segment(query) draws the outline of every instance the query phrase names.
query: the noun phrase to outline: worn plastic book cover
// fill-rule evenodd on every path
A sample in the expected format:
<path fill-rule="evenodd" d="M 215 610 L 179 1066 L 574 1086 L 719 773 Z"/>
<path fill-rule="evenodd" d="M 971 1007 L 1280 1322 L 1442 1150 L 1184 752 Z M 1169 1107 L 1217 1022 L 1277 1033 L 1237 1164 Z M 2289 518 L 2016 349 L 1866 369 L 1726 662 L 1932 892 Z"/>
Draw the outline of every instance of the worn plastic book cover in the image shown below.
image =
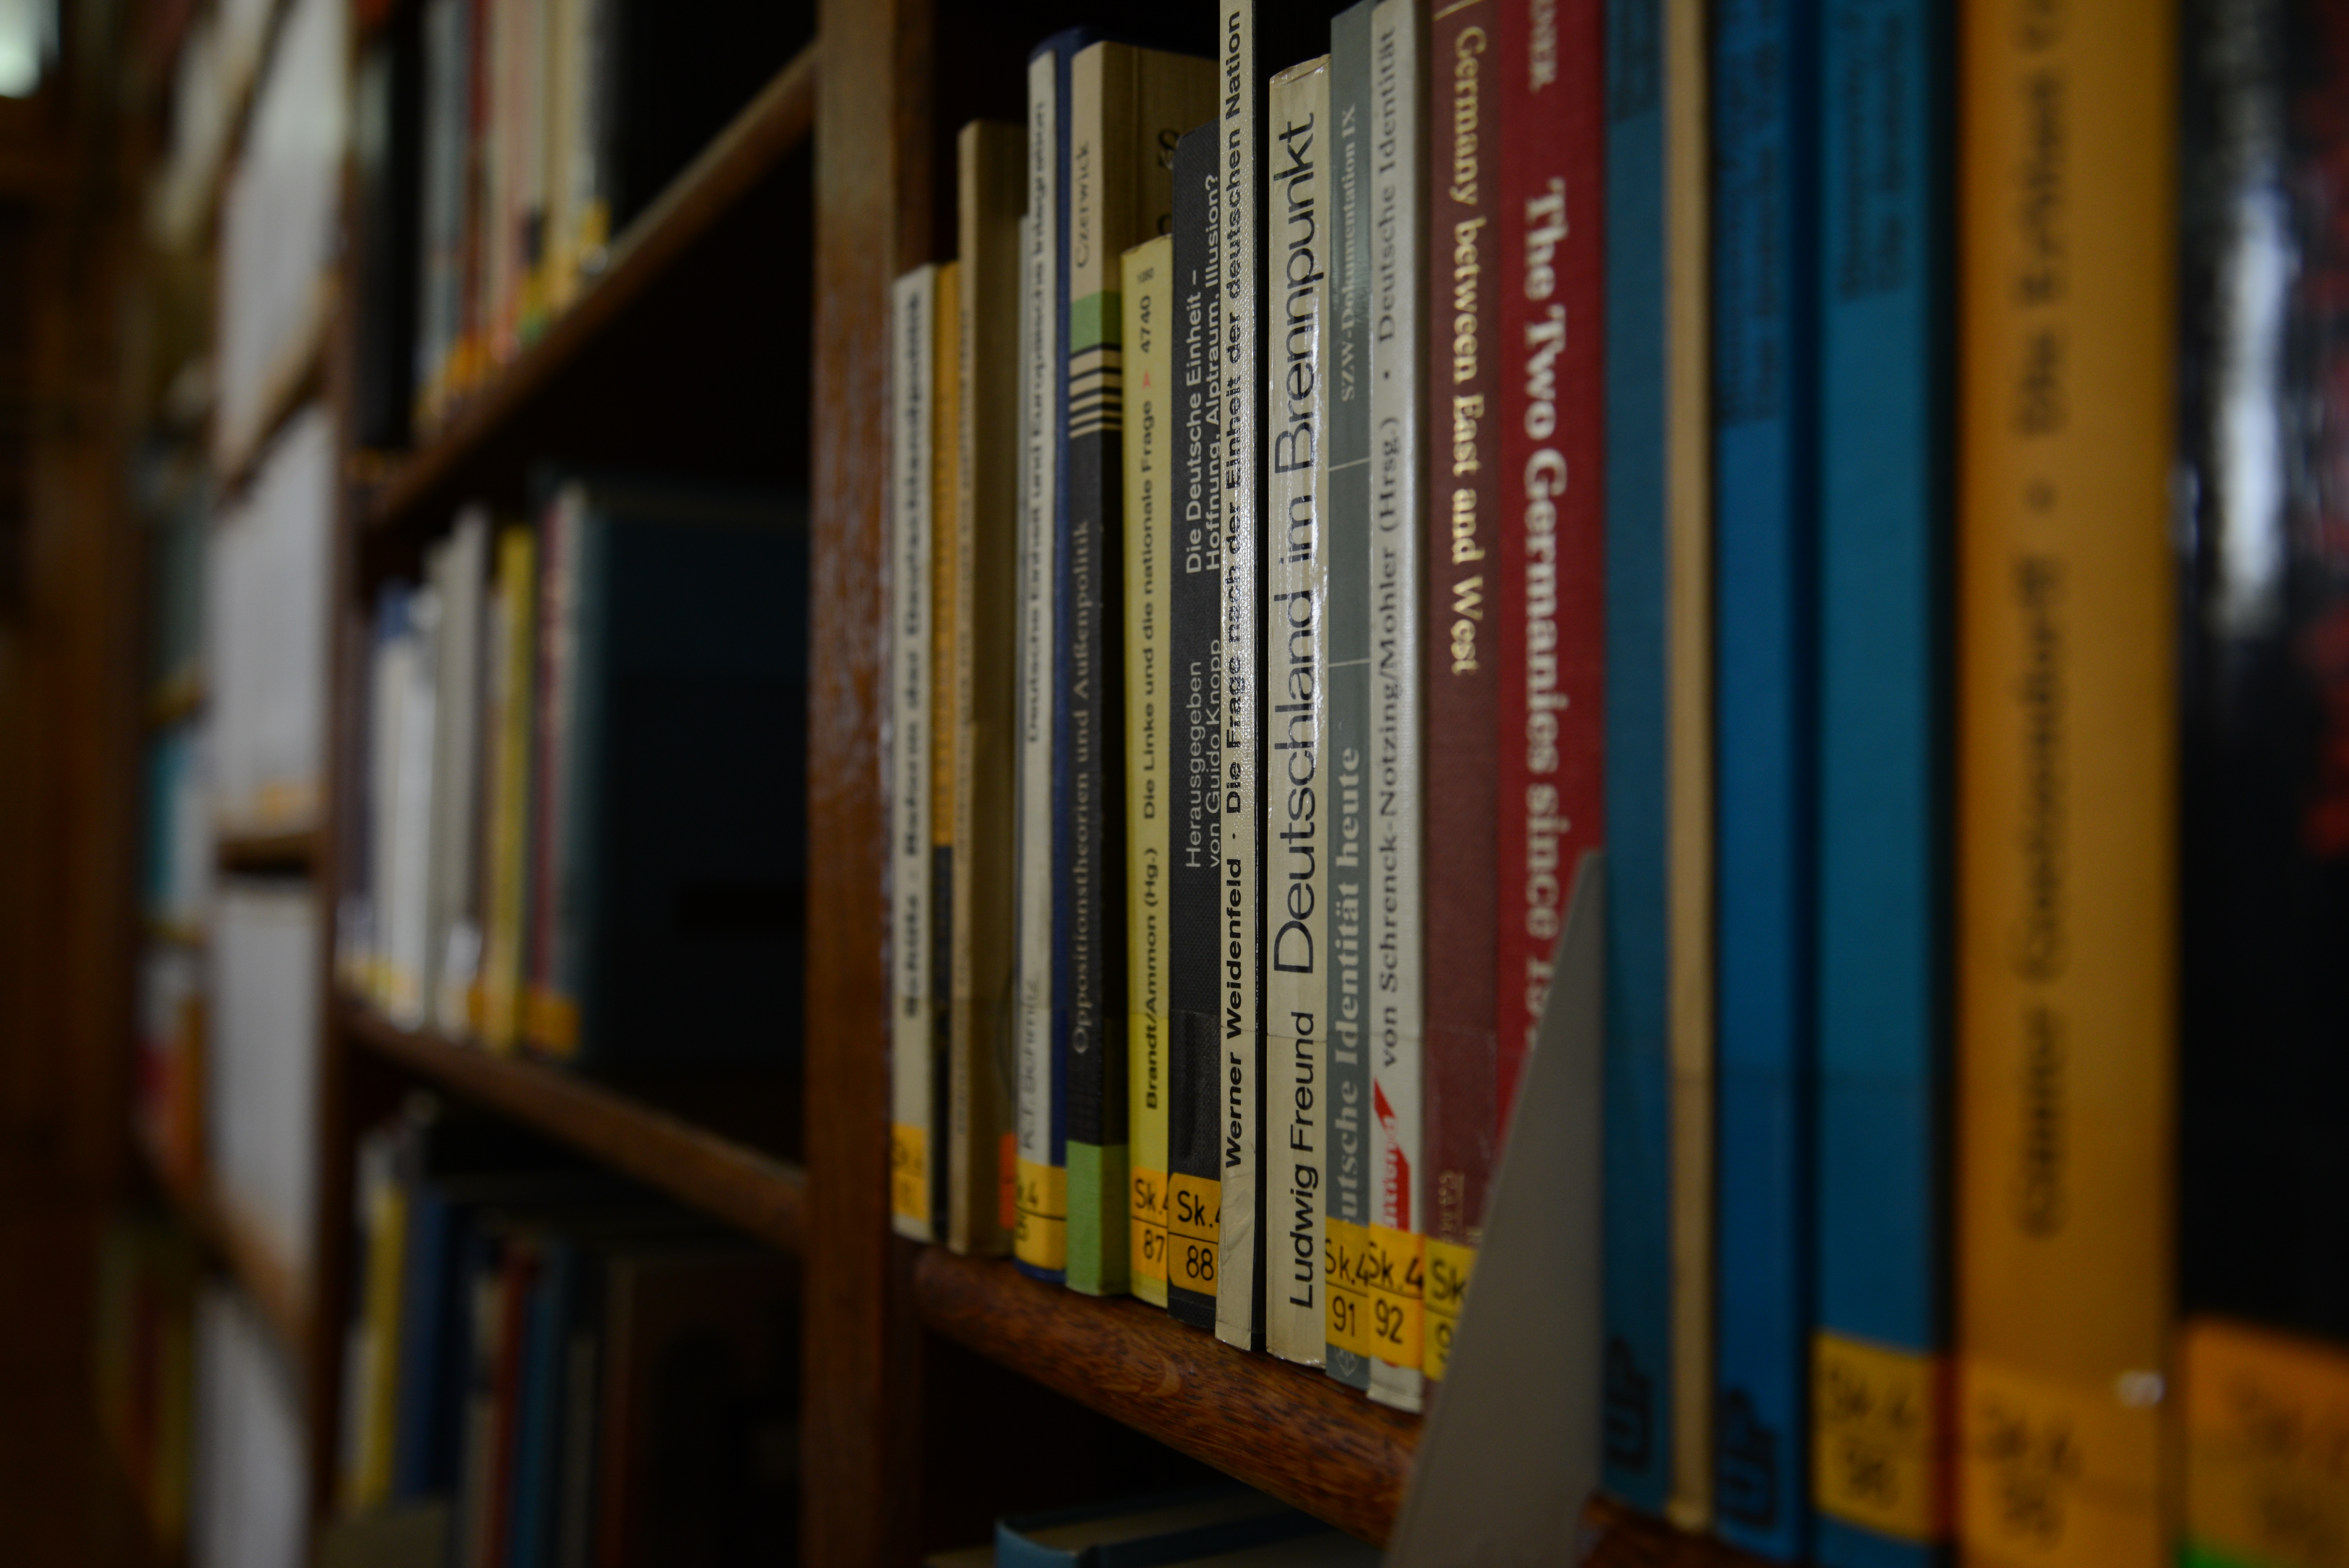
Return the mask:
<path fill-rule="evenodd" d="M 1719 1532 L 1742 1548 L 1787 1561 L 1803 1557 L 1808 1545 L 1807 1408 L 1812 1272 L 1810 1094 L 1815 1025 L 1816 554 L 1816 280 L 1813 269 L 1817 11 L 1812 1 L 1724 0 L 1714 7 L 1713 236 L 1716 702 L 1718 876 L 1718 1292 L 1714 1501 Z"/>
<path fill-rule="evenodd" d="M 1594 0 L 1563 5 L 1502 0 L 1494 34 L 1504 68 L 1497 113 L 1506 156 L 1492 171 L 1501 185 L 1493 232 L 1497 395 L 1490 424 L 1498 458 L 1494 562 L 1497 769 L 1495 1137 L 1507 1134 L 1519 1079 L 1542 1017 L 1575 865 L 1603 841 L 1604 610 L 1604 396 L 1602 7 Z M 1438 1375 L 1470 1276 L 1430 1266 L 1430 1373 Z"/>
<path fill-rule="evenodd" d="M 1422 944 L 1422 341 L 1421 27 L 1413 0 L 1379 0 L 1371 22 L 1371 228 L 1374 235 L 1369 280 L 1375 328 L 1370 349 L 1371 447 L 1369 603 L 1371 671 L 1370 835 L 1374 871 L 1369 923 L 1372 1045 L 1371 1205 L 1361 1272 L 1368 1284 L 1371 1398 L 1408 1410 L 1421 1408 L 1426 1180 L 1423 1167 L 1423 950 Z"/>
<path fill-rule="evenodd" d="M 1124 715 L 1121 610 L 1124 416 L 1120 260 L 1127 248 L 1167 229 L 1172 220 L 1171 148 L 1175 139 L 1215 113 L 1214 66 L 1206 59 L 1105 40 L 1090 44 L 1071 61 L 1062 264 L 1068 279 L 1065 349 L 1066 443 L 1058 511 L 1056 787 L 1064 793 L 1067 934 L 1058 952 L 1067 977 L 1069 1285 L 1092 1295 L 1125 1289 L 1129 1238 L 1125 1111 L 1126 944 L 1123 797 Z"/>
<path fill-rule="evenodd" d="M 1175 506 L 1173 241 L 1170 233 L 1134 245 L 1121 259 L 1126 425 L 1123 444 L 1123 633 L 1124 636 L 1127 1068 L 1129 1161 L 1127 1232 L 1129 1283 L 1133 1295 L 1161 1307 L 1166 1305 L 1168 1241 L 1167 1127 L 1169 1088 L 1167 982 L 1173 721 L 1167 657 L 1171 641 L 1169 587 Z"/>
<path fill-rule="evenodd" d="M 1947 1533 L 1947 573 L 1951 348 L 1948 306 L 1950 10 L 1937 0 L 1827 0 L 1822 33 L 1824 108 L 1817 145 L 1819 353 L 1819 699 L 1816 1328 L 1812 1348 L 1812 1493 L 1818 1518 L 1813 1555 L 1830 1568 L 1927 1563 Z"/>
<path fill-rule="evenodd" d="M 1329 399 L 1324 357 L 1329 316 L 1330 113 L 1329 57 L 1324 56 L 1278 72 L 1271 80 L 1265 129 L 1270 320 L 1276 328 L 1266 352 L 1264 396 L 1266 639 L 1262 717 L 1271 785 L 1263 791 L 1266 915 L 1264 1220 L 1268 1349 L 1282 1358 L 1319 1367 L 1325 1357 L 1326 1315 L 1322 1236 L 1327 1154 L 1330 905 L 1327 652 L 1329 522 L 1325 440 Z"/>
<path fill-rule="evenodd" d="M 933 1098 L 931 990 L 934 942 L 932 817 L 935 500 L 934 462 L 937 267 L 925 263 L 893 284 L 890 334 L 890 432 L 888 651 L 888 718 L 891 1081 L 892 1109 L 890 1182 L 892 1226 L 897 1233 L 920 1242 L 934 1239 L 932 1155 L 939 1138 L 931 1118 Z"/>
<path fill-rule="evenodd" d="M 2349 1345 L 2349 1190 L 2336 1162 L 2349 1138 L 2349 542 L 2334 482 L 2349 380 L 2341 283 L 2349 261 L 2334 175 L 2349 148 L 2344 96 L 2349 23 L 2338 5 L 2295 0 L 2196 0 L 2185 9 L 2179 454 L 2191 526 L 2180 529 L 2181 760 L 2179 1295 L 2183 1309 Z"/>
<path fill-rule="evenodd" d="M 1014 818 L 1017 634 L 1019 229 L 1025 175 L 1023 130 L 1017 125 L 974 120 L 958 135 L 959 478 L 955 525 L 952 691 L 956 727 L 952 830 L 959 871 L 952 887 L 952 1016 L 950 1020 L 947 1243 L 957 1251 L 990 1256 L 1009 1250 L 1013 1224 L 1012 973 L 1016 951 Z"/>
<path fill-rule="evenodd" d="M 1495 969 L 1499 921 L 1496 824 L 1502 513 L 1500 484 L 1501 298 L 1486 279 L 1500 274 L 1501 94 L 1484 91 L 1483 61 L 1500 27 L 1500 0 L 1470 0 L 1436 8 L 1431 20 L 1426 79 L 1425 251 L 1430 315 L 1450 324 L 1425 358 L 1423 644 L 1425 1045 L 1427 1302 L 1448 1310 L 1427 1328 L 1422 1364 L 1430 1379 L 1440 1377 L 1447 1326 L 1456 1320 L 1457 1285 L 1473 1265 L 1498 1136 Z"/>
<path fill-rule="evenodd" d="M 1219 653 L 1224 531 L 1222 359 L 1218 351 L 1223 299 L 1215 240 L 1222 211 L 1218 124 L 1185 133 L 1175 149 L 1172 245 L 1177 507 L 1170 509 L 1169 663 L 1173 675 L 1174 788 L 1168 883 L 1169 1101 L 1167 1136 L 1170 1237 L 1168 1307 L 1176 1319 L 1204 1329 L 1215 1326 L 1220 1233 L 1223 1071 L 1217 1041 L 1223 935 L 1221 874 L 1223 815 L 1217 789 L 1222 770 L 1224 673 Z"/>
<path fill-rule="evenodd" d="M 1960 16 L 1959 356 L 1956 665 L 1956 1236 L 1960 1552 L 1979 1563 L 2133 1565 L 2168 1561 L 2175 1496 L 2166 1474 L 2163 1405 L 2174 1307 L 2178 838 L 2177 613 L 2174 558 L 2178 48 L 2176 7 L 2143 0 L 2080 0 L 2044 24 L 1974 8 Z"/>
<path fill-rule="evenodd" d="M 1371 328 L 1369 272 L 1371 133 L 1371 0 L 1361 0 L 1331 20 L 1326 182 L 1328 300 L 1323 332 L 1325 545 L 1324 683 L 1328 720 L 1324 768 L 1329 903 L 1325 999 L 1324 1199 L 1325 1367 L 1332 1378 L 1361 1390 L 1368 1387 L 1370 1343 L 1368 1284 L 1362 1270 L 1370 1216 L 1371 1009 L 1367 926 L 1371 904 L 1369 579 L 1371 443 L 1369 357 Z"/>

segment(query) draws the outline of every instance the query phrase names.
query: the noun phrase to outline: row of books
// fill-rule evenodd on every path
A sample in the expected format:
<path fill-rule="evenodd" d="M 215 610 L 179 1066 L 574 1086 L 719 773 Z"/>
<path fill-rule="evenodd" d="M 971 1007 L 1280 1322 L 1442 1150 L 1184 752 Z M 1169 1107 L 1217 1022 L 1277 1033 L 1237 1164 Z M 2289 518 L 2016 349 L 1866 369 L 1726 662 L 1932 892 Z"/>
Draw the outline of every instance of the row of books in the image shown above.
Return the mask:
<path fill-rule="evenodd" d="M 1249 1489 L 1227 1482 L 1219 1485 L 1006 1517 L 998 1522 L 992 1543 L 935 1554 L 927 1558 L 927 1568 L 1146 1568 L 1150 1565 L 1196 1564 L 1203 1568 L 1368 1568 L 1381 1560 L 1378 1551 Z"/>
<path fill-rule="evenodd" d="M 535 339 L 607 265 L 614 242 L 811 34 L 810 7 L 731 1 L 698 7 L 692 26 L 681 26 L 652 0 L 427 0 L 394 8 L 359 58 L 357 160 L 364 242 L 357 439 L 378 448 L 404 446 L 411 423 L 427 431 L 444 424 L 489 376 Z"/>
<path fill-rule="evenodd" d="M 2333 1162 L 2346 1119 L 2338 717 L 2344 707 L 2337 297 L 2342 7 L 2321 0 L 2199 0 L 2179 12 L 2102 0 L 2026 19 L 1929 0 L 1364 3 L 1329 25 L 1231 0 L 1200 58 L 1072 31 L 1030 56 L 1027 121 L 960 132 L 956 255 L 895 285 L 886 643 L 894 1222 L 1092 1294 L 1132 1291 L 1188 1322 L 1415 1408 L 1442 1377 L 1578 864 L 1606 850 L 1605 1384 L 1606 1482 L 1628 1501 L 1777 1560 L 1924 1561 L 1951 1536 L 1989 1561 L 2156 1563 L 2173 1546 L 2314 1563 L 2281 1498 L 2343 1500 L 2320 1443 L 2349 1387 L 2348 1194 Z M 2162 1459 L 2183 1424 L 2189 1481 Z"/>
<path fill-rule="evenodd" d="M 354 629 L 353 711 L 336 963 L 344 982 L 397 1022 L 588 1066 L 787 1061 L 797 1035 L 795 995 L 803 897 L 804 723 L 806 542 L 797 502 L 628 478 L 548 475 L 536 521 L 496 524 L 477 506 L 428 549 L 421 580 L 382 586 L 371 630 Z"/>
<path fill-rule="evenodd" d="M 360 1138 L 356 1158 L 357 1276 L 347 1347 L 339 1501 L 352 1518 L 438 1502 L 447 1512 L 447 1563 L 457 1568 L 714 1563 L 791 1558 L 797 1543 L 797 1285 L 790 1263 L 493 1121 L 441 1112 L 420 1100 Z"/>

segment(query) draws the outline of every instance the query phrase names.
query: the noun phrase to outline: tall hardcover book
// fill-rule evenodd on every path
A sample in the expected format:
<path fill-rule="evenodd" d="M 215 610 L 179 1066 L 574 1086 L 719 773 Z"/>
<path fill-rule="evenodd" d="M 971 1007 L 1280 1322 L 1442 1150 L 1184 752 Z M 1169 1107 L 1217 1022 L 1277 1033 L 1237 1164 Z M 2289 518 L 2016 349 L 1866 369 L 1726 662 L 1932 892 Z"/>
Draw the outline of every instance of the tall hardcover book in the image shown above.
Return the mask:
<path fill-rule="evenodd" d="M 960 266 L 951 261 L 938 265 L 933 304 L 931 479 L 931 622 L 929 699 L 930 945 L 926 955 L 929 1049 L 928 1181 L 930 1188 L 931 1240 L 945 1240 L 949 1227 L 950 1187 L 949 1167 L 954 935 L 951 915 L 959 845 L 954 835 L 957 726 L 953 686 L 957 635 L 955 620 L 959 595 L 955 584 L 958 554 L 957 519 L 961 484 L 961 382 L 957 349 L 960 339 Z"/>
<path fill-rule="evenodd" d="M 1497 762 L 1495 1126 L 1496 1139 L 1507 1137 L 1518 1083 L 1542 1017 L 1568 892 L 1580 857 L 1603 842 L 1604 650 L 1604 361 L 1603 10 L 1594 0 L 1563 5 L 1502 0 L 1495 36 L 1501 62 L 1499 197 L 1493 244 L 1497 255 L 1496 399 L 1491 413 L 1498 460 L 1495 645 Z M 1438 1375 L 1469 1279 L 1430 1264 L 1430 1375 Z"/>
<path fill-rule="evenodd" d="M 1814 207 L 1816 9 L 1811 0 L 1723 0 L 1713 8 L 1713 334 L 1716 748 L 1723 788 L 1717 797 L 1718 1296 L 1714 1499 L 1719 1533 L 1742 1548 L 1785 1561 L 1807 1550 L 1807 1373 L 1811 1316 L 1810 1088 L 1814 1044 L 1816 704 Z"/>
<path fill-rule="evenodd" d="M 1258 794 L 1264 745 L 1259 632 L 1264 593 L 1262 385 L 1264 183 L 1261 167 L 1267 78 L 1259 54 L 1256 0 L 1222 0 L 1217 39 L 1225 169 L 1217 263 L 1224 299 L 1219 351 L 1225 370 L 1222 485 L 1225 529 L 1220 650 L 1224 675 L 1222 907 L 1227 944 L 1222 973 L 1218 1031 L 1226 1087 L 1216 1334 L 1224 1342 L 1252 1350 L 1263 1348 L 1265 1315 L 1262 824 Z"/>
<path fill-rule="evenodd" d="M 2021 1564 L 2151 1564 L 2169 1552 L 2162 1406 L 2173 1308 L 2177 842 L 2176 618 L 2171 500 L 2176 340 L 2177 28 L 2173 5 L 2089 0 L 2046 26 L 1974 8 L 1961 17 L 1959 504 L 1957 525 L 1957 1314 L 1960 1550 L 1972 1562 Z"/>
<path fill-rule="evenodd" d="M 485 735 L 491 750 L 484 857 L 486 927 L 478 1029 L 485 1045 L 495 1053 L 512 1053 L 521 1039 L 523 954 L 530 888 L 528 817 L 532 789 L 532 717 L 535 710 L 538 566 L 535 531 L 526 525 L 503 528 L 499 536 L 496 589 L 491 621 Z"/>
<path fill-rule="evenodd" d="M 1266 655 L 1261 717 L 1270 780 L 1263 791 L 1266 926 L 1264 1191 L 1267 1348 L 1284 1359 L 1321 1366 L 1327 1343 L 1322 1235 L 1328 1096 L 1330 905 L 1327 686 L 1328 542 L 1326 347 L 1330 257 L 1330 62 L 1326 56 L 1278 71 L 1270 81 L 1265 130 L 1268 324 L 1264 387 Z"/>
<path fill-rule="evenodd" d="M 1168 704 L 1169 593 L 1175 471 L 1173 365 L 1172 232 L 1131 247 L 1121 259 L 1125 419 L 1123 448 L 1123 576 L 1128 1127 L 1129 1130 L 1128 1272 L 1132 1294 L 1162 1307 L 1166 1305 L 1167 1266 L 1168 965 L 1172 715 Z"/>
<path fill-rule="evenodd" d="M 1833 1568 L 1927 1563 L 1947 1533 L 1946 982 L 1947 564 L 1950 445 L 1948 8 L 1933 0 L 1827 0 L 1821 39 L 1824 103 L 1817 146 L 1818 225 L 1818 698 L 1815 1327 L 1811 1350 L 1811 1456 L 1816 1560 Z"/>
<path fill-rule="evenodd" d="M 1425 1042 L 1424 1086 L 1428 1167 L 1426 1300 L 1433 1322 L 1423 1341 L 1423 1366 L 1429 1378 L 1440 1378 L 1448 1331 L 1479 1241 L 1497 1136 L 1497 1055 L 1495 954 L 1499 933 L 1497 840 L 1497 683 L 1502 602 L 1499 485 L 1500 299 L 1485 279 L 1500 273 L 1501 94 L 1485 91 L 1483 67 L 1499 27 L 1500 0 L 1438 6 L 1431 23 L 1424 85 L 1428 132 L 1424 218 L 1429 313 L 1451 325 L 1425 358 L 1423 645 Z"/>
<path fill-rule="evenodd" d="M 933 1121 L 931 976 L 933 951 L 932 719 L 934 487 L 932 475 L 936 365 L 937 268 L 927 263 L 898 278 L 892 289 L 890 377 L 891 399 L 890 573 L 888 637 L 892 1069 L 891 1207 L 893 1230 L 916 1241 L 933 1240 L 936 1207 L 930 1155 L 940 1139 Z"/>
<path fill-rule="evenodd" d="M 1068 889 L 1063 879 L 1067 798 L 1061 771 L 1069 754 L 1061 704 L 1059 495 L 1066 467 L 1067 385 L 1063 370 L 1068 280 L 1064 270 L 1070 63 L 1090 35 L 1075 28 L 1050 37 L 1030 55 L 1028 70 L 1028 199 L 1021 299 L 1024 334 L 1021 444 L 1024 533 L 1021 550 L 1019 966 L 1016 1259 L 1023 1269 L 1055 1282 L 1065 1277 L 1068 1248 L 1067 1140 Z"/>
<path fill-rule="evenodd" d="M 1371 1398 L 1402 1409 L 1421 1408 L 1424 1287 L 1424 1192 L 1422 1084 L 1423 1026 L 1421 595 L 1428 567 L 1422 562 L 1422 235 L 1421 37 L 1417 8 L 1408 0 L 1379 0 L 1371 19 L 1370 186 L 1370 309 L 1371 519 L 1368 587 L 1370 681 L 1369 823 L 1372 870 L 1368 925 L 1371 1044 L 1371 1193 L 1361 1274 L 1368 1283 Z"/>
<path fill-rule="evenodd" d="M 432 988 L 429 1006 L 436 1028 L 454 1036 L 471 1030 L 473 994 L 479 980 L 482 923 L 479 856 L 481 813 L 483 652 L 490 522 L 485 510 L 471 506 L 460 515 L 450 535 L 431 552 L 431 572 L 441 609 L 440 673 L 432 789 L 435 798 L 427 934 Z"/>
<path fill-rule="evenodd" d="M 1609 861 L 1606 1026 L 1604 1484 L 1619 1498 L 1693 1531 L 1709 1525 L 1712 1385 L 1710 985 L 1711 960 L 1711 525 L 1706 207 L 1710 167 L 1703 8 L 1698 0 L 1609 0 L 1606 19 L 1606 525 L 1605 809 Z"/>
<path fill-rule="evenodd" d="M 2335 519 L 2345 390 L 2341 280 L 2349 263 L 2335 175 L 2349 144 L 2343 80 L 2349 14 L 2321 0 L 2195 0 L 2182 8 L 2180 464 L 2189 525 L 2177 530 L 2181 581 L 2178 1281 L 2187 1561 L 2315 1568 L 2338 1542 L 2349 1495 L 2332 1460 L 2349 1419 L 2349 1184 L 2340 1180 L 2340 1150 L 2349 1147 L 2349 993 L 2339 957 L 2349 932 L 2349 810 L 2341 760 L 2349 723 L 2349 544 Z"/>
<path fill-rule="evenodd" d="M 990 1255 L 1008 1251 L 1013 1226 L 1012 978 L 1015 954 L 1014 804 L 1019 547 L 1019 216 L 1024 201 L 1024 144 L 1018 125 L 974 120 L 957 135 L 960 480 L 956 513 L 952 682 L 956 720 L 953 830 L 959 872 L 953 885 L 947 1241 L 957 1251 Z"/>
<path fill-rule="evenodd" d="M 1370 1349 L 1368 1281 L 1362 1270 L 1371 1211 L 1371 1065 L 1373 1044 L 1367 932 L 1371 903 L 1369 592 L 1371 429 L 1370 411 L 1371 120 L 1371 15 L 1376 0 L 1361 0 L 1331 20 L 1326 197 L 1328 299 L 1323 332 L 1326 597 L 1324 601 L 1325 778 L 1329 898 L 1324 1083 L 1324 1194 L 1325 1366 L 1330 1377 L 1358 1390 L 1368 1387 Z"/>
<path fill-rule="evenodd" d="M 1123 826 L 1123 690 L 1122 627 L 1116 612 L 1122 598 L 1123 380 L 1119 267 L 1124 251 L 1171 225 L 1171 147 L 1177 137 L 1215 112 L 1214 66 L 1205 59 L 1102 40 L 1083 47 L 1069 65 L 1067 157 L 1061 171 L 1068 212 L 1059 261 L 1068 281 L 1062 368 L 1066 377 L 1065 450 L 1058 499 L 1055 729 L 1057 816 L 1066 820 L 1056 878 L 1065 891 L 1067 933 L 1057 952 L 1067 976 L 1067 1034 L 1069 1284 L 1093 1295 L 1124 1290 L 1129 1243 L 1125 1083 L 1125 949 Z"/>
<path fill-rule="evenodd" d="M 1222 211 L 1220 125 L 1210 122 L 1179 139 L 1174 165 L 1173 283 L 1176 506 L 1170 508 L 1169 665 L 1171 669 L 1175 788 L 1170 830 L 1168 993 L 1170 1016 L 1168 1078 L 1169 1312 L 1193 1327 L 1214 1328 L 1219 1278 L 1223 1074 L 1218 1037 L 1223 954 L 1221 780 L 1225 687 L 1220 643 L 1224 527 L 1221 314 L 1224 305 L 1216 245 Z"/>

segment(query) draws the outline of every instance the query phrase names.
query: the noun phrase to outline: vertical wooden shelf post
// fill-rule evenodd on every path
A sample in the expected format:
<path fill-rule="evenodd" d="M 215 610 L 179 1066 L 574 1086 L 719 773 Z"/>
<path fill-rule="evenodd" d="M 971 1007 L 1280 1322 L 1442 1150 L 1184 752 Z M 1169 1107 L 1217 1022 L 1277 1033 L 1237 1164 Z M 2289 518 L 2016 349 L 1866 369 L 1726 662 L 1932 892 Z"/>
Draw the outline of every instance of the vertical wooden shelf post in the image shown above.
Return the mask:
<path fill-rule="evenodd" d="M 812 661 L 809 698 L 808 883 L 805 1063 L 808 1265 L 803 1274 L 802 1556 L 807 1563 L 910 1565 L 918 1553 L 920 1340 L 910 1303 L 910 1253 L 892 1239 L 886 1209 L 888 1068 L 885 1034 L 882 777 L 879 763 L 888 282 L 905 266 L 929 257 L 933 13 L 928 0 L 823 0 L 816 129 L 812 474 Z"/>

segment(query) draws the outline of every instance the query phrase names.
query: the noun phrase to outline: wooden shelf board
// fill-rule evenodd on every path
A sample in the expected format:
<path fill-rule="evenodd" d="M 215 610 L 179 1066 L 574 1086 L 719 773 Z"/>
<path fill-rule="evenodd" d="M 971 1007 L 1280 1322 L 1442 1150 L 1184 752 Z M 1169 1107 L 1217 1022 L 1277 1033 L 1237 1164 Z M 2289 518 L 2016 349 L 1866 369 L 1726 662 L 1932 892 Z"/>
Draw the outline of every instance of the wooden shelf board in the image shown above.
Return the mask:
<path fill-rule="evenodd" d="M 807 136 L 812 122 L 818 66 L 816 43 L 802 49 L 614 243 L 607 264 L 541 337 L 470 397 L 448 425 L 409 458 L 376 494 L 366 516 L 369 528 L 387 527 L 443 499 L 467 467 L 529 406 L 544 394 L 612 324 Z"/>
<path fill-rule="evenodd" d="M 1665 1522 L 1637 1512 L 1602 1495 L 1592 1499 L 1584 1513 L 1583 1568 L 1769 1568 L 1762 1562 L 1712 1537 L 1685 1532 Z"/>
<path fill-rule="evenodd" d="M 306 1367 L 310 1318 L 309 1293 L 300 1271 L 277 1248 L 262 1227 L 214 1187 L 203 1173 L 187 1171 L 162 1153 L 145 1126 L 134 1123 L 134 1140 L 153 1179 L 172 1209 L 205 1247 L 237 1279 L 287 1351 L 290 1366 Z"/>
<path fill-rule="evenodd" d="M 356 1000 L 345 998 L 337 1008 L 348 1037 L 458 1094 L 499 1110 L 670 1194 L 685 1204 L 795 1255 L 802 1249 L 804 1174 L 799 1167 L 729 1139 L 595 1081 L 521 1057 L 499 1056 L 432 1032 L 405 1030 Z"/>
<path fill-rule="evenodd" d="M 322 842 L 321 830 L 312 827 L 277 831 L 244 833 L 222 833 L 215 841 L 216 864 L 223 871 L 242 872 L 297 872 L 309 870 L 316 861 Z"/>
<path fill-rule="evenodd" d="M 1384 1543 L 1402 1498 L 1421 1429 L 1419 1418 L 1386 1408 L 1315 1372 L 1233 1348 L 1133 1298 L 1095 1298 L 1028 1278 L 1005 1261 L 966 1258 L 932 1246 L 916 1258 L 912 1280 L 915 1312 L 926 1326 L 1005 1366 L 1365 1540 Z"/>

